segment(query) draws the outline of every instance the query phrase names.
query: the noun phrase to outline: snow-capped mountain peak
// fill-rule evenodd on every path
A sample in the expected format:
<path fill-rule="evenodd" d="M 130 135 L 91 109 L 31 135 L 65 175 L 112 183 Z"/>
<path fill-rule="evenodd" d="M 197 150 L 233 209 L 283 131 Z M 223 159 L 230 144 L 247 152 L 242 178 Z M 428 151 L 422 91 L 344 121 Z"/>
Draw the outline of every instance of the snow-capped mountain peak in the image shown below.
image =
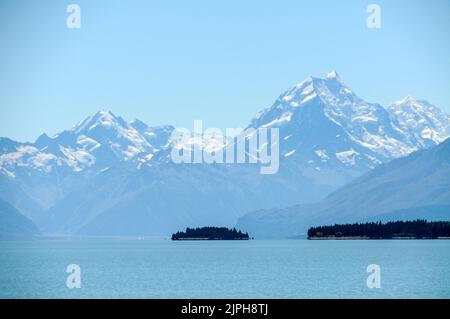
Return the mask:
<path fill-rule="evenodd" d="M 411 96 L 407 96 L 401 100 L 394 102 L 386 107 L 394 119 L 400 129 L 411 136 L 411 138 L 416 140 L 421 146 L 426 147 L 442 142 L 450 136 L 450 116 L 432 104 L 425 100 L 415 98 Z"/>
<path fill-rule="evenodd" d="M 115 115 L 110 111 L 100 111 L 88 116 L 70 129 L 59 133 L 51 138 L 44 134 L 39 137 L 34 144 L 17 143 L 17 145 L 8 145 L 10 152 L 0 159 L 0 165 L 3 171 L 13 172 L 19 167 L 26 167 L 46 172 L 50 172 L 58 167 L 68 167 L 70 171 L 79 172 L 91 167 L 101 169 L 114 165 L 119 162 L 142 158 L 150 158 L 157 152 L 170 145 L 169 138 L 173 127 L 161 127 L 151 128 L 141 121 L 137 120 L 129 123 L 122 118 Z M 7 145 L 5 139 L 5 151 Z"/>
<path fill-rule="evenodd" d="M 339 114 L 351 112 L 348 108 L 365 102 L 360 98 L 347 86 L 343 83 L 337 72 L 334 71 L 327 74 L 324 78 L 320 78 L 311 76 L 294 86 L 278 97 L 272 107 L 265 109 L 257 114 L 252 122 L 252 126 L 260 126 L 264 125 L 269 126 L 277 125 L 286 122 L 286 119 L 291 118 L 290 114 L 308 103 L 318 103 L 334 110 L 329 112 L 333 114 Z M 352 110 L 361 111 L 362 109 L 360 105 Z"/>
<path fill-rule="evenodd" d="M 325 78 L 321 78 L 310 76 L 279 97 L 281 101 L 285 102 L 293 108 L 305 103 L 316 96 L 324 100 L 325 102 L 334 101 L 334 102 L 348 100 L 360 100 L 352 91 L 352 90 L 343 83 L 337 72 L 334 71 L 327 74 Z"/>
<path fill-rule="evenodd" d="M 129 125 L 121 117 L 117 117 L 110 111 L 100 111 L 96 113 L 87 117 L 81 122 L 74 126 L 73 131 L 78 134 L 82 132 L 90 131 L 96 129 L 97 127 L 110 128 L 116 128 L 120 127 L 125 128 Z"/>
<path fill-rule="evenodd" d="M 385 108 L 378 104 L 366 102 L 358 96 L 341 79 L 337 72 L 332 71 L 322 78 L 310 76 L 280 95 L 272 106 L 261 111 L 251 122 L 249 126 L 255 128 L 280 128 L 280 152 L 287 161 L 300 161 L 295 165 L 301 167 L 308 174 L 310 168 L 319 171 L 333 164 L 341 166 L 345 169 L 359 167 L 359 171 L 364 171 L 388 160 L 406 155 L 418 149 L 439 143 L 449 136 L 449 116 L 430 103 L 409 96 Z M 123 161 L 140 162 L 158 159 L 156 153 L 169 150 L 173 146 L 170 136 L 174 128 L 170 126 L 151 127 L 138 119 L 129 122 L 109 111 L 100 111 L 87 117 L 72 128 L 62 132 L 51 138 L 44 134 L 39 137 L 35 143 L 12 143 L 4 139 L 0 144 L 4 160 L 0 159 L 0 166 L 3 171 L 14 172 L 17 167 L 32 167 L 39 170 L 50 171 L 56 166 L 68 166 L 71 170 L 79 172 L 89 167 L 102 169 Z"/>
<path fill-rule="evenodd" d="M 323 78 L 310 76 L 281 95 L 272 106 L 257 114 L 250 124 L 252 128 L 264 127 L 280 129 L 284 139 L 280 142 L 280 151 L 289 154 L 289 159 L 302 157 L 317 170 L 335 159 L 345 166 L 359 166 L 364 170 L 391 159 L 400 157 L 427 146 L 434 145 L 444 139 L 444 128 L 450 121 L 443 112 L 426 102 L 409 97 L 387 109 L 379 104 L 367 102 L 361 98 L 349 87 L 344 83 L 336 72 L 330 72 Z M 415 134 L 410 131 L 417 124 L 409 123 L 407 119 L 401 119 L 407 115 L 413 117 L 412 121 L 431 123 L 421 128 L 420 133 Z M 406 107 L 410 108 L 401 112 L 392 112 L 397 108 Z M 428 135 L 430 144 L 423 141 Z"/>

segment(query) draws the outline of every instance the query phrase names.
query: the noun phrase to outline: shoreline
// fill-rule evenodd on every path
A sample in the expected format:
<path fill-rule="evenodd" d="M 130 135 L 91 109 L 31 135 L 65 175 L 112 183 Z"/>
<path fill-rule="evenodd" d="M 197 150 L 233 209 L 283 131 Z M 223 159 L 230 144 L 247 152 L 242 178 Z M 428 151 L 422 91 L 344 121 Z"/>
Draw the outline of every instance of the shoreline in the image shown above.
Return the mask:
<path fill-rule="evenodd" d="M 403 237 L 381 238 L 373 238 L 365 236 L 356 236 L 340 237 L 332 236 L 322 237 L 312 236 L 314 237 L 309 237 L 306 239 L 311 240 L 450 240 L 450 237 L 425 238 L 409 237 Z"/>

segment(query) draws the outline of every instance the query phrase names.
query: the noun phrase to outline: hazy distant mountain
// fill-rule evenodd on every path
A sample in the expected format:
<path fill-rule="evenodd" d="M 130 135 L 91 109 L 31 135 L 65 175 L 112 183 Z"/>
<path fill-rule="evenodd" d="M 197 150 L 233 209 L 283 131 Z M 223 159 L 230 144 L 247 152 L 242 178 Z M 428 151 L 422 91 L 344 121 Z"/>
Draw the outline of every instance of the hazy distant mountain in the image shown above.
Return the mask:
<path fill-rule="evenodd" d="M 44 211 L 38 202 L 29 197 L 28 195 L 14 179 L 9 178 L 0 175 L 0 200 L 7 202 L 13 206 L 30 219 L 34 219 L 38 218 L 42 215 Z"/>
<path fill-rule="evenodd" d="M 251 127 L 279 127 L 281 137 L 280 146 L 282 156 L 289 162 L 294 162 L 295 168 L 318 183 L 333 185 L 341 184 L 382 163 L 408 154 L 419 149 L 441 142 L 445 136 L 449 136 L 450 132 L 442 133 L 442 127 L 450 124 L 450 118 L 435 107 L 436 120 L 423 125 L 430 131 L 429 138 L 425 135 L 419 140 L 411 131 L 416 130 L 411 122 L 404 120 L 404 113 L 390 112 L 378 104 L 366 102 L 355 94 L 351 89 L 344 84 L 335 71 L 322 78 L 309 77 L 280 96 L 273 106 L 260 112 L 251 122 Z M 403 118 L 395 118 L 396 114 Z"/>
<path fill-rule="evenodd" d="M 40 233 L 37 227 L 33 223 L 32 221 L 25 217 L 11 205 L 1 200 L 0 201 L 0 240 L 32 239 L 39 235 Z"/>
<path fill-rule="evenodd" d="M 450 138 L 441 144 L 430 149 L 418 151 L 408 156 L 380 166 L 360 177 L 334 192 L 318 203 L 309 205 L 299 205 L 278 210 L 263 210 L 250 213 L 239 219 L 237 226 L 260 238 L 286 237 L 306 234 L 308 227 L 316 225 L 357 222 L 363 221 L 409 219 L 425 218 L 429 220 L 450 220 Z"/>
<path fill-rule="evenodd" d="M 385 108 L 378 104 L 366 102 L 345 85 L 336 73 L 332 72 L 324 78 L 309 77 L 281 95 L 272 106 L 260 112 L 250 121 L 249 128 L 280 128 L 280 169 L 276 175 L 260 175 L 259 165 L 175 164 L 171 161 L 170 153 L 175 144 L 170 138 L 174 126 L 151 127 L 138 120 L 128 122 L 110 112 L 99 112 L 86 118 L 70 129 L 51 137 L 43 134 L 33 143 L 19 143 L 6 138 L 0 138 L 0 188 L 7 190 L 0 195 L 1 199 L 8 201 L 37 223 L 45 232 L 115 235 L 163 235 L 188 226 L 220 225 L 233 226 L 238 218 L 248 211 L 267 208 L 280 208 L 298 204 L 318 201 L 334 190 L 378 165 L 439 143 L 449 134 L 450 117 L 427 102 L 409 98 Z M 209 151 L 223 146 L 211 137 L 203 147 Z M 193 139 L 187 143 L 200 145 L 199 140 Z"/>
<path fill-rule="evenodd" d="M 435 106 L 424 100 L 418 100 L 409 96 L 401 100 L 393 103 L 387 107 L 388 112 L 390 112 L 395 121 L 397 126 L 404 132 L 409 135 L 409 139 L 414 141 L 414 143 L 419 144 L 425 147 L 428 146 L 443 142 L 450 134 L 450 130 L 449 115 L 448 115 Z"/>
<path fill-rule="evenodd" d="M 169 126 L 151 128 L 138 121 L 129 123 L 109 112 L 98 112 L 82 121 L 69 130 L 63 132 L 51 138 L 44 134 L 39 137 L 35 143 L 18 143 L 4 138 L 0 139 L 0 173 L 0 184 L 5 183 L 4 179 L 15 183 L 45 210 L 56 204 L 74 189 L 86 186 L 93 177 L 110 168 L 125 162 L 132 162 L 133 169 L 137 169 L 141 163 L 150 160 L 154 154 L 168 146 L 168 138 L 173 128 Z M 33 217 L 36 213 L 30 211 L 28 216 Z"/>

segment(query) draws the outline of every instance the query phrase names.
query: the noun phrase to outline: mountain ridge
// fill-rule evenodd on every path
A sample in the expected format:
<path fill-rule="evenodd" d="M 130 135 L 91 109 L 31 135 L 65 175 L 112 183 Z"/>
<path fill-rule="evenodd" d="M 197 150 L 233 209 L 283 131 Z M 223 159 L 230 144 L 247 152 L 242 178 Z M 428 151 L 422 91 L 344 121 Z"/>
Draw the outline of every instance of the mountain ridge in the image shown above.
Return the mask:
<path fill-rule="evenodd" d="M 429 149 L 425 149 L 381 165 L 347 184 L 330 194 L 323 200 L 313 204 L 305 205 L 298 205 L 281 209 L 263 210 L 252 212 L 240 218 L 236 225 L 262 238 L 283 238 L 304 235 L 308 227 L 325 224 L 362 222 L 367 221 L 389 220 L 418 218 L 436 220 L 450 217 L 450 138 L 442 143 Z"/>
<path fill-rule="evenodd" d="M 40 234 L 39 230 L 33 222 L 24 216 L 16 209 L 8 203 L 0 199 L 0 240 L 28 240 L 37 238 Z"/>
<path fill-rule="evenodd" d="M 199 226 L 204 221 L 232 226 L 240 216 L 251 210 L 286 206 L 317 201 L 351 180 L 382 164 L 424 148 L 432 147 L 449 134 L 450 117 L 429 103 L 410 98 L 386 108 L 378 104 L 366 102 L 345 85 L 337 73 L 333 71 L 324 78 L 309 77 L 280 95 L 271 106 L 258 113 L 250 122 L 248 128 L 277 128 L 280 132 L 280 168 L 278 174 L 262 177 L 255 165 L 247 164 L 232 165 L 226 164 L 173 164 L 170 153 L 174 145 L 170 134 L 176 129 L 172 126 L 150 126 L 137 119 L 129 122 L 109 111 L 100 111 L 87 117 L 72 127 L 52 137 L 43 134 L 33 143 L 19 143 L 6 138 L 0 138 L 0 185 L 14 185 L 13 190 L 0 196 L 4 200 L 20 205 L 20 198 L 26 197 L 23 213 L 37 222 L 45 231 L 74 233 L 83 232 L 94 234 L 99 231 L 134 234 L 159 232 L 170 233 L 178 228 Z M 410 118 L 422 118 L 420 125 L 412 125 Z M 129 227 L 117 227 L 127 219 Z"/>

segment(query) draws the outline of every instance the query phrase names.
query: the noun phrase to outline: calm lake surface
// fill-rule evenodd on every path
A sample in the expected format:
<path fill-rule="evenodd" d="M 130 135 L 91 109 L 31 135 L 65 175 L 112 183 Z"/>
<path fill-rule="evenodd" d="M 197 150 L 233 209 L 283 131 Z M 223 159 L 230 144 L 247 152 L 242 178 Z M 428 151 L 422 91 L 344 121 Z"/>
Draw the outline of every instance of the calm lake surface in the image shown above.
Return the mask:
<path fill-rule="evenodd" d="M 50 241 L 0 242 L 0 298 L 258 298 L 450 298 L 450 240 L 360 241 L 314 241 L 300 240 L 278 241 L 186 241 L 80 240 Z M 78 264 L 81 268 L 81 289 L 68 289 L 66 285 L 66 267 L 70 264 Z M 368 289 L 366 282 L 369 273 L 365 271 L 369 264 L 378 264 L 381 268 L 381 289 Z"/>

